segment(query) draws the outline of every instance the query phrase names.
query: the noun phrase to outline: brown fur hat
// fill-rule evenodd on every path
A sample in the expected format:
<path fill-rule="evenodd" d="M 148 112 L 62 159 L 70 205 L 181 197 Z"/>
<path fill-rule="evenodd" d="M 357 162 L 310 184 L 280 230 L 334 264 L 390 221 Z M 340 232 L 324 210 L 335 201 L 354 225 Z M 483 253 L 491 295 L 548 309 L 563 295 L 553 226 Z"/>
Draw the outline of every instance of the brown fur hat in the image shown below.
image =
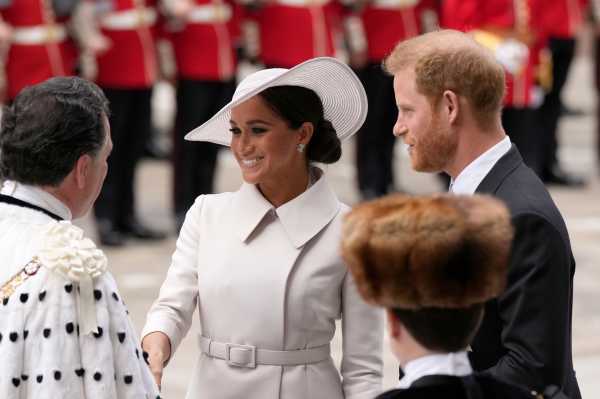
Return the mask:
<path fill-rule="evenodd" d="M 342 244 L 342 255 L 356 281 L 359 292 L 367 302 L 390 308 L 416 309 L 425 308 L 463 308 L 486 301 L 502 292 L 505 286 L 507 267 L 513 233 L 509 212 L 500 201 L 488 196 L 457 196 L 444 194 L 430 197 L 411 197 L 403 195 L 394 195 L 358 205 L 345 217 Z"/>

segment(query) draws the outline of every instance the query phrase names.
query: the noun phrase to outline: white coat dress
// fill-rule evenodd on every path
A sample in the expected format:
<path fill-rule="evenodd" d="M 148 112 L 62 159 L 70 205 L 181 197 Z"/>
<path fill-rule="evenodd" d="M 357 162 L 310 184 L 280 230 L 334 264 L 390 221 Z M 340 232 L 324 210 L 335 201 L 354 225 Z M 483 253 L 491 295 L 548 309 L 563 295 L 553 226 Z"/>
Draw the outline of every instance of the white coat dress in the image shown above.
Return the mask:
<path fill-rule="evenodd" d="M 342 217 L 348 208 L 340 202 L 329 186 L 325 176 L 321 177 L 300 196 L 277 208 L 268 202 L 254 185 L 244 184 L 237 192 L 200 196 L 187 214 L 166 279 L 161 288 L 159 296 L 149 312 L 143 335 L 160 330 L 169 337 L 174 351 L 188 331 L 196 307 L 200 316 L 201 335 L 218 342 L 250 345 L 269 350 L 293 350 L 317 347 L 329 343 L 334 336 L 336 319 L 342 318 L 343 354 L 340 376 L 331 358 L 317 363 L 292 366 L 258 365 L 254 368 L 235 367 L 223 360 L 200 353 L 187 394 L 188 398 L 224 399 L 229 398 L 264 399 L 371 399 L 381 392 L 383 320 L 383 313 L 363 302 L 339 254 Z M 313 169 L 317 175 L 323 175 L 319 169 Z"/>

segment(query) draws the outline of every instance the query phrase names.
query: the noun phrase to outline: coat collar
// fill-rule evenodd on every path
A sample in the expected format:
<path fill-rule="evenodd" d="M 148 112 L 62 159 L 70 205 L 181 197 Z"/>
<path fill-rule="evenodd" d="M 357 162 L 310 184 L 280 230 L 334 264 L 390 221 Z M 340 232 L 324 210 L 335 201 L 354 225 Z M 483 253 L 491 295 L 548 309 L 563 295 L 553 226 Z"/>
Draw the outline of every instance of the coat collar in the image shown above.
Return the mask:
<path fill-rule="evenodd" d="M 498 161 L 484 178 L 475 191 L 477 193 L 495 193 L 498 188 L 508 175 L 512 173 L 519 165 L 523 163 L 523 160 L 516 146 L 513 144 L 508 152 L 498 160 Z"/>
<path fill-rule="evenodd" d="M 398 388 L 407 388 L 414 385 L 415 382 L 424 377 L 432 375 L 443 375 L 464 376 L 472 373 L 473 371 L 467 355 L 467 351 L 461 351 L 449 353 L 435 353 L 420 357 L 409 362 L 403 367 L 404 377 L 399 381 Z"/>
<path fill-rule="evenodd" d="M 297 197 L 277 208 L 266 200 L 255 185 L 244 183 L 240 189 L 234 194 L 233 205 L 233 212 L 237 233 L 240 239 L 246 242 L 268 213 L 275 215 L 280 221 L 290 241 L 296 248 L 300 248 L 321 231 L 339 212 L 341 205 L 335 194 L 329 186 L 325 177 L 321 172 L 321 177 L 311 186 Z"/>
<path fill-rule="evenodd" d="M 509 137 L 505 136 L 504 138 L 481 154 L 462 170 L 456 178 L 451 180 L 450 187 L 450 191 L 455 194 L 473 194 L 479 185 L 492 169 L 495 164 L 511 149 L 511 143 Z"/>
<path fill-rule="evenodd" d="M 38 187 L 24 184 L 13 181 L 5 181 L 2 186 L 0 193 L 4 195 L 10 196 L 22 201 L 32 204 L 60 217 L 65 220 L 72 220 L 72 214 L 70 210 L 66 205 L 51 194 Z"/>

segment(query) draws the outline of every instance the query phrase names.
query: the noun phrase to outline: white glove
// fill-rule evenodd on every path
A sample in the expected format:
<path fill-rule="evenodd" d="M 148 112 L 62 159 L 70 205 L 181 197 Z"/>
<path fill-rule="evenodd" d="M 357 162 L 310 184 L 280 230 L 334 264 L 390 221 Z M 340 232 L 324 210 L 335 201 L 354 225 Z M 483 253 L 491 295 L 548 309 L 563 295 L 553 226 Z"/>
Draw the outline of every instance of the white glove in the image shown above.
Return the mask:
<path fill-rule="evenodd" d="M 516 75 L 520 73 L 528 59 L 529 55 L 529 50 L 527 46 L 518 40 L 512 39 L 506 39 L 499 43 L 495 50 L 494 55 L 497 60 L 507 71 L 513 75 Z"/>

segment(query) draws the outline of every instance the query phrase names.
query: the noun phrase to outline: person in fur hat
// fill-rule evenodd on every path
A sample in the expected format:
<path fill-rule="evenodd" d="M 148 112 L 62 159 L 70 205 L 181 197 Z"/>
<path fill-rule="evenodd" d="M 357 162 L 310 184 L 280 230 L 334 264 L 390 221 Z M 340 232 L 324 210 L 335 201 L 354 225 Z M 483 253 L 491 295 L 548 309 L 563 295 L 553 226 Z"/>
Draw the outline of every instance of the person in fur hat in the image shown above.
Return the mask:
<path fill-rule="evenodd" d="M 394 195 L 356 206 L 345 218 L 343 230 L 342 255 L 356 281 L 358 290 L 366 302 L 386 308 L 391 346 L 405 373 L 397 389 L 381 394 L 378 399 L 401 398 L 432 398 L 441 395 L 446 398 L 530 398 L 536 395 L 520 387 L 503 382 L 490 375 L 474 375 L 467 354 L 467 349 L 483 317 L 485 302 L 499 295 L 505 289 L 508 261 L 513 233 L 508 210 L 500 201 L 488 196 L 459 196 L 411 197 L 403 195 Z"/>

